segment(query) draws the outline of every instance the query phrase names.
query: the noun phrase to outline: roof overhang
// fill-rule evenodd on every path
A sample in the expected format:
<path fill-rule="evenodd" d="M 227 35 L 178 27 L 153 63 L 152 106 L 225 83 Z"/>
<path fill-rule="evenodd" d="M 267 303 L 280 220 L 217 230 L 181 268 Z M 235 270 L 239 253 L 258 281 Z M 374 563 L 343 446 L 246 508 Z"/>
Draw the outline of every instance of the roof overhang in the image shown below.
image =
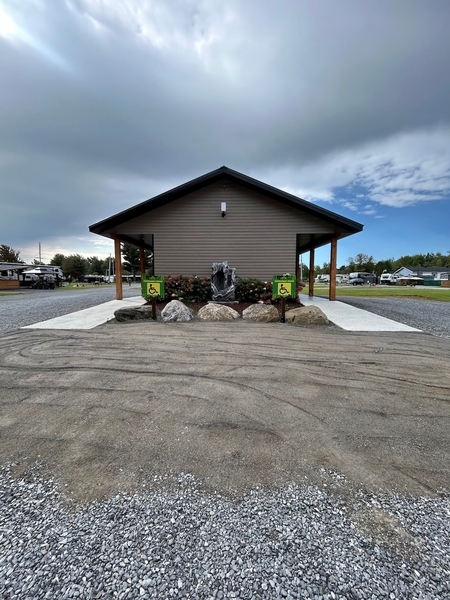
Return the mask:
<path fill-rule="evenodd" d="M 7 270 L 22 271 L 26 269 L 31 268 L 36 265 L 31 265 L 20 263 L 16 263 L 0 262 L 0 271 Z"/>
<path fill-rule="evenodd" d="M 142 248 L 151 252 L 153 251 L 153 234 L 127 234 L 111 232 L 108 236 L 112 239 L 117 239 L 126 244 L 127 244 Z"/>

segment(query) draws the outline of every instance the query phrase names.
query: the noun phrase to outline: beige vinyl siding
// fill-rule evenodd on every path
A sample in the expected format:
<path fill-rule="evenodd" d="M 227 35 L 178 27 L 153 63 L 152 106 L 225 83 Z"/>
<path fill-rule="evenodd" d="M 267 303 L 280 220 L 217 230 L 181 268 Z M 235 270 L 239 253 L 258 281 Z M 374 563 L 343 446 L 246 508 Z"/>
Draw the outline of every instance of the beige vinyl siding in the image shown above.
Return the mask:
<path fill-rule="evenodd" d="M 296 233 L 329 233 L 334 231 L 332 225 L 237 184 L 224 180 L 169 203 L 142 216 L 124 223 L 117 229 L 117 233 L 130 234 L 154 234 L 155 275 L 189 275 L 210 276 L 212 262 L 228 261 L 229 266 L 236 267 L 238 277 L 257 277 L 266 281 L 275 274 L 289 272 L 295 274 L 296 266 Z M 221 202 L 227 202 L 226 217 L 221 216 Z"/>

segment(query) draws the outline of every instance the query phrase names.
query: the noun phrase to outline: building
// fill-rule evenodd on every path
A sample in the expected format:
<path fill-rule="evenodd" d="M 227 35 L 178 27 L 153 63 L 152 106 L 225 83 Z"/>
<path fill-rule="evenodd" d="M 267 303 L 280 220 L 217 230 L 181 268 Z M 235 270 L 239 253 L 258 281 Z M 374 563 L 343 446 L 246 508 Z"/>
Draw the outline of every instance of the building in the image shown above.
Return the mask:
<path fill-rule="evenodd" d="M 22 263 L 0 262 L 0 290 L 6 290 L 17 289 L 20 287 L 21 281 L 25 282 L 25 277 L 24 272 L 33 266 Z"/>
<path fill-rule="evenodd" d="M 121 278 L 120 242 L 131 244 L 141 248 L 141 272 L 144 272 L 144 250 L 153 251 L 154 275 L 210 276 L 212 263 L 227 261 L 230 266 L 235 267 L 237 276 L 244 278 L 255 277 L 267 281 L 274 275 L 288 273 L 299 275 L 299 255 L 310 251 L 310 294 L 313 295 L 314 277 L 314 250 L 330 243 L 330 299 L 335 299 L 337 240 L 362 231 L 363 225 L 223 166 L 213 171 L 88 227 L 91 232 L 115 240 L 115 260 L 117 277 L 116 298 L 122 299 Z"/>
<path fill-rule="evenodd" d="M 428 283 L 431 285 L 437 285 L 441 284 L 442 287 L 450 287 L 450 267 L 434 266 L 429 266 L 425 267 L 421 266 L 411 266 L 409 267 L 401 267 L 395 271 L 392 277 L 397 281 L 401 277 L 407 278 L 408 277 L 418 277 L 423 279 L 424 283 Z"/>

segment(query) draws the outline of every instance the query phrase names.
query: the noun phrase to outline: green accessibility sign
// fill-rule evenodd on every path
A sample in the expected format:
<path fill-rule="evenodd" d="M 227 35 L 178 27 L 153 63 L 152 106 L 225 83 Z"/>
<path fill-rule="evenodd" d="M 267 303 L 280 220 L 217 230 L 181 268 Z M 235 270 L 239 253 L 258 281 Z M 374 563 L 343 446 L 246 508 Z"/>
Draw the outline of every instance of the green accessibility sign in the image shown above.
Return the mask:
<path fill-rule="evenodd" d="M 282 275 L 280 276 L 274 276 L 272 279 L 272 296 L 275 298 L 296 298 L 296 280 L 295 276 L 287 275 Z"/>
<path fill-rule="evenodd" d="M 146 277 L 142 278 L 141 283 L 141 293 L 144 298 L 159 298 L 163 299 L 165 295 L 164 285 L 165 277 L 163 276 L 154 276 L 150 277 Z"/>

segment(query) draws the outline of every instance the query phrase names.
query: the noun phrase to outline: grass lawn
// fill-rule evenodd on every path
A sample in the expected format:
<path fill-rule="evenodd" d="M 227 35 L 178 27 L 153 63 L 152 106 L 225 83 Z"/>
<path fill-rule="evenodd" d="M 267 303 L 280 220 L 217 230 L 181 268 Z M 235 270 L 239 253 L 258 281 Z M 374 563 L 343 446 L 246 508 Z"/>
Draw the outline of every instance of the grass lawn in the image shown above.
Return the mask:
<path fill-rule="evenodd" d="M 373 287 L 365 286 L 336 286 L 336 296 L 361 297 L 399 297 L 414 298 L 450 302 L 450 288 L 437 288 L 433 287 L 425 288 L 419 288 L 404 286 L 378 286 Z M 328 296 L 328 286 L 314 284 L 314 294 L 318 296 Z M 305 287 L 302 293 L 308 293 L 308 287 Z"/>

